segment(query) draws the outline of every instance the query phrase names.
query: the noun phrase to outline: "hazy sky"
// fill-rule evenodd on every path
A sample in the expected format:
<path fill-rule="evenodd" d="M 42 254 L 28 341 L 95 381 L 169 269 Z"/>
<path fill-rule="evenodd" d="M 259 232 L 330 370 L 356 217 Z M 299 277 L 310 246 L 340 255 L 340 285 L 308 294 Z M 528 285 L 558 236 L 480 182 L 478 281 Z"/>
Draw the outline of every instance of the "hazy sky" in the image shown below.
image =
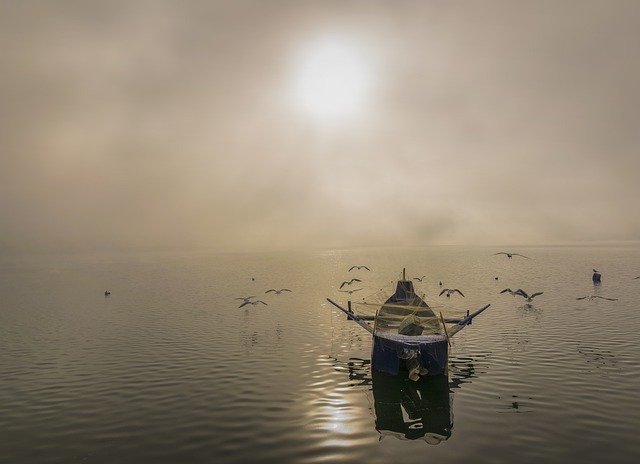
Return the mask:
<path fill-rule="evenodd" d="M 13 1 L 0 3 L 0 249 L 110 249 L 122 247 L 212 247 L 226 250 L 407 244 L 537 244 L 597 240 L 640 240 L 640 155 L 640 1 L 223 1 Z"/>

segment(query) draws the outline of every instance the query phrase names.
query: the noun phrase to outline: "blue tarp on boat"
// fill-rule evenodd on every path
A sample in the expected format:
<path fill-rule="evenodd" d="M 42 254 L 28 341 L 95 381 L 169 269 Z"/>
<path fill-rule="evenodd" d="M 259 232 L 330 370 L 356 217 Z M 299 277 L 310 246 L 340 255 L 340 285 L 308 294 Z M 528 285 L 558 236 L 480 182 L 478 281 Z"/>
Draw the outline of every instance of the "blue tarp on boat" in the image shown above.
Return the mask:
<path fill-rule="evenodd" d="M 420 365 L 428 371 L 427 375 L 436 375 L 445 374 L 448 356 L 448 346 L 446 338 L 440 335 L 406 336 L 385 333 L 384 335 L 374 335 L 372 351 L 372 369 L 392 375 L 398 375 L 401 365 L 401 359 L 405 359 L 419 355 Z"/>

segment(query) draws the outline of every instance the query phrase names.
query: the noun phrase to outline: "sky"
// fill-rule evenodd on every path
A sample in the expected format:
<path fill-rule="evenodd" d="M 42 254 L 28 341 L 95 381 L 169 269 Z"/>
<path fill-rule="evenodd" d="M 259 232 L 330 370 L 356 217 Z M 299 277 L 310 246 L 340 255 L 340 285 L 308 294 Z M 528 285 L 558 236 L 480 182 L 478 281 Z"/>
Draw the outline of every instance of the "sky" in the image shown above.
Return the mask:
<path fill-rule="evenodd" d="M 640 3 L 635 1 L 395 1 L 7 1 L 0 6 L 0 251 L 207 248 L 226 251 L 409 245 L 526 245 L 640 240 L 640 155 Z"/>

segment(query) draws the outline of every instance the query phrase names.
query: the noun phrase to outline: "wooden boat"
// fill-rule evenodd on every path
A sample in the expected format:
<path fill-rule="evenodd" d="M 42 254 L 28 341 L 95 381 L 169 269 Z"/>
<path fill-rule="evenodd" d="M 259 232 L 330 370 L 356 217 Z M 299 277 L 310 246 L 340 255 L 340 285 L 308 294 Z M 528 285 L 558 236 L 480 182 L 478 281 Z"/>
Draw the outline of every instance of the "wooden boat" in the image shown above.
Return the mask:
<path fill-rule="evenodd" d="M 450 338 L 471 323 L 473 319 L 489 307 L 489 304 L 460 318 L 444 318 L 441 313 L 436 314 L 428 304 L 415 293 L 412 281 L 406 279 L 404 268 L 402 279 L 397 282 L 395 291 L 380 307 L 374 316 L 354 313 L 350 300 L 346 309 L 327 297 L 328 302 L 345 313 L 348 319 L 357 323 L 371 334 L 373 339 L 371 364 L 373 370 L 397 376 L 401 371 L 408 371 L 409 378 L 415 380 L 424 375 L 433 376 L 447 373 L 448 357 Z"/>

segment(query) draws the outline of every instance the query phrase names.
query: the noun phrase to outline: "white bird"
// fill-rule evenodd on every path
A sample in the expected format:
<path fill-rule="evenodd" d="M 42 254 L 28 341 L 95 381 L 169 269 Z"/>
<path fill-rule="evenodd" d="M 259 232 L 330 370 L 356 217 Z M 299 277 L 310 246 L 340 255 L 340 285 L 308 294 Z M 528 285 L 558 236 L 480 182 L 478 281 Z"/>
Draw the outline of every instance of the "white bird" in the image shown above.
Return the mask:
<path fill-rule="evenodd" d="M 360 279 L 354 278 L 349 281 L 345 281 L 341 284 L 339 288 L 341 289 L 342 287 L 346 285 L 350 285 L 354 282 L 363 282 Z"/>
<path fill-rule="evenodd" d="M 347 290 L 340 290 L 338 291 L 343 292 L 351 294 L 358 291 L 362 290 L 362 288 L 357 288 L 359 289 Z"/>
<path fill-rule="evenodd" d="M 270 289 L 265 292 L 266 293 L 275 292 L 276 295 L 280 294 L 284 291 L 289 292 L 291 292 L 291 290 L 284 288 L 282 289 L 277 290 L 275 289 Z"/>
<path fill-rule="evenodd" d="M 450 297 L 450 295 L 456 292 L 460 294 L 460 295 L 464 297 L 464 295 L 460 290 L 456 289 L 445 289 L 438 295 L 440 296 L 446 293 L 446 297 Z"/>
<path fill-rule="evenodd" d="M 424 281 L 422 280 L 427 276 L 424 276 L 420 277 L 414 277 L 414 280 L 416 280 L 420 282 Z"/>
<path fill-rule="evenodd" d="M 598 298 L 610 301 L 616 301 L 619 299 L 615 298 L 609 298 L 596 295 L 589 295 L 591 296 L 587 296 L 576 298 L 576 300 L 583 300 L 585 299 L 592 300 L 596 298 Z"/>
<path fill-rule="evenodd" d="M 544 293 L 545 292 L 537 292 L 530 295 L 529 295 L 524 291 L 522 289 L 518 289 L 514 294 L 520 295 L 524 297 L 527 300 L 525 301 L 531 302 L 533 298 Z"/>
<path fill-rule="evenodd" d="M 246 301 L 239 306 L 239 308 L 241 308 L 246 305 L 251 304 L 251 305 L 255 305 L 260 303 L 264 305 L 268 305 L 264 301 L 258 300 L 254 301 Z"/>
<path fill-rule="evenodd" d="M 362 265 L 353 265 L 349 270 L 349 272 L 354 269 L 358 269 L 359 270 L 363 268 L 369 271 L 371 270 L 366 266 Z"/>
<path fill-rule="evenodd" d="M 521 254 L 517 253 L 501 252 L 497 252 L 499 253 L 494 253 L 494 255 L 498 255 L 503 254 L 507 256 L 510 260 L 513 256 L 520 256 L 527 259 L 531 259 L 530 258 Z"/>

